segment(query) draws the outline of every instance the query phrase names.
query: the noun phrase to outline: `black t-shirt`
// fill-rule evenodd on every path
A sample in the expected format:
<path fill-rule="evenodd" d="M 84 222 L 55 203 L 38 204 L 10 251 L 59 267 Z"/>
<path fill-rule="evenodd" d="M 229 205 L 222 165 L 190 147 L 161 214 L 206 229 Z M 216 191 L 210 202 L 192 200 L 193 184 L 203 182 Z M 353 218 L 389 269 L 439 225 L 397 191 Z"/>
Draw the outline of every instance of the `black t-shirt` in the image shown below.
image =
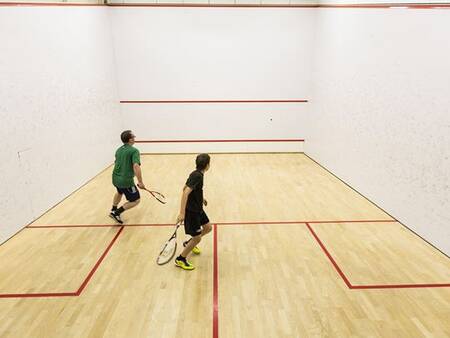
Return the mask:
<path fill-rule="evenodd" d="M 192 189 L 192 192 L 189 194 L 186 206 L 187 210 L 195 212 L 201 212 L 203 209 L 203 173 L 198 170 L 194 170 L 190 175 L 185 184 Z"/>

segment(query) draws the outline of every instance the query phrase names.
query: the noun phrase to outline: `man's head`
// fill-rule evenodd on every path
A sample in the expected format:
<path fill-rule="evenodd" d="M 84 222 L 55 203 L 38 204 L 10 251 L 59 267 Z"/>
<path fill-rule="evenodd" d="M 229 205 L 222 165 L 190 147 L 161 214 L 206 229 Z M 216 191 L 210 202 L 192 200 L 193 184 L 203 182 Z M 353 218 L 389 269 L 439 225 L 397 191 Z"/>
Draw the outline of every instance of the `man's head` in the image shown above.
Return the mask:
<path fill-rule="evenodd" d="M 208 154 L 204 153 L 200 154 L 196 157 L 196 166 L 197 170 L 203 171 L 207 171 L 209 169 L 210 165 L 210 157 Z"/>
<path fill-rule="evenodd" d="M 135 136 L 132 132 L 131 130 L 126 130 L 121 133 L 121 139 L 124 144 L 128 144 L 133 145 L 135 142 Z"/>

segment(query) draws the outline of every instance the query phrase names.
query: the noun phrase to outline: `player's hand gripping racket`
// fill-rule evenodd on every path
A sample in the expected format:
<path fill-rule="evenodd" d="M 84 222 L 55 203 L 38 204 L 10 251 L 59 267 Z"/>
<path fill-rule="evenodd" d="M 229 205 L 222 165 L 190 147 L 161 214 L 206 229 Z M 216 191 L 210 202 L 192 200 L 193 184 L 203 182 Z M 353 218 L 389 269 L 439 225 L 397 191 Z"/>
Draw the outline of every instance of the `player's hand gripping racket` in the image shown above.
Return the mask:
<path fill-rule="evenodd" d="M 153 191 L 146 188 L 142 189 L 148 192 L 158 201 L 163 204 L 166 204 L 165 197 L 164 195 L 156 191 Z"/>
<path fill-rule="evenodd" d="M 159 265 L 163 265 L 171 261 L 175 254 L 177 246 L 177 239 L 176 237 L 177 231 L 182 222 L 176 223 L 176 227 L 174 232 L 170 238 L 164 245 L 157 258 L 156 263 Z"/>

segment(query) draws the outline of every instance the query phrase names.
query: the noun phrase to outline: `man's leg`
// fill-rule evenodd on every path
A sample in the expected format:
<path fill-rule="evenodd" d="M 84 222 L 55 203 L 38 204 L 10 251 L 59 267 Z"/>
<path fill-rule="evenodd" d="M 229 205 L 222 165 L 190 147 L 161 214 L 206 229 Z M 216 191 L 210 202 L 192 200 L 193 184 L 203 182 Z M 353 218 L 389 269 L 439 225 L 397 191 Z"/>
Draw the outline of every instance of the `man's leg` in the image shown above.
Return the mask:
<path fill-rule="evenodd" d="M 115 210 L 110 216 L 115 219 L 118 223 L 123 224 L 123 223 L 120 216 L 125 210 L 128 210 L 136 206 L 140 203 L 140 194 L 136 186 L 134 186 L 130 188 L 121 189 L 121 190 L 125 195 L 128 202 L 124 203 L 121 207 Z"/>
<path fill-rule="evenodd" d="M 116 192 L 113 198 L 113 203 L 111 212 L 112 211 L 113 211 L 117 210 L 117 207 L 120 202 L 122 198 L 123 194 L 122 194 L 118 192 Z"/>
<path fill-rule="evenodd" d="M 209 223 L 206 224 L 202 226 L 202 230 L 203 229 L 200 235 L 202 237 L 209 233 L 212 229 L 212 225 Z M 199 255 L 201 252 L 200 247 L 199 249 L 196 245 L 194 246 L 193 247 L 192 252 L 197 255 Z M 186 247 L 192 241 L 193 237 L 191 237 L 191 238 L 184 242 L 183 241 L 183 246 Z"/>
<path fill-rule="evenodd" d="M 203 228 L 201 235 L 202 237 L 207 234 L 211 232 L 212 230 L 212 224 L 210 223 L 208 223 L 202 226 Z"/>
<path fill-rule="evenodd" d="M 119 215 L 125 211 L 126 210 L 128 210 L 136 206 L 140 203 L 140 199 L 138 199 L 134 201 L 129 201 L 125 203 L 119 208 L 114 212 L 118 215 Z"/>
<path fill-rule="evenodd" d="M 189 240 L 181 254 L 182 257 L 186 258 L 188 255 L 193 249 L 195 247 L 200 243 L 202 236 L 202 234 L 199 235 L 194 237 L 193 237 Z"/>

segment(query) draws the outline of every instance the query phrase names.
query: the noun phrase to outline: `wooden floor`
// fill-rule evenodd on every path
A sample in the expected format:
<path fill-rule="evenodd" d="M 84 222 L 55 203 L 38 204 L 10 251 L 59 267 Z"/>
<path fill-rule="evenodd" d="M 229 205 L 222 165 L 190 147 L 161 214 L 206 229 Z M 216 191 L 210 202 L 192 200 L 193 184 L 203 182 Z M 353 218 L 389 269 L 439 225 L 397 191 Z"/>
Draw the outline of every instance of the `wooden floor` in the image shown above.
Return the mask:
<path fill-rule="evenodd" d="M 225 154 L 212 156 L 211 169 L 205 176 L 205 195 L 209 203 L 206 210 L 212 222 L 217 223 L 212 234 L 201 242 L 202 255 L 190 258 L 197 269 L 188 273 L 171 265 L 157 266 L 155 260 L 159 248 L 169 235 L 178 211 L 181 189 L 194 164 L 195 155 L 164 155 L 142 156 L 145 185 L 165 193 L 169 203 L 163 206 L 142 192 L 142 202 L 138 207 L 123 214 L 126 227 L 116 227 L 108 216 L 114 190 L 111 184 L 111 167 L 0 247 L 0 337 L 125 337 L 129 338 L 160 337 L 207 338 L 230 337 L 450 337 L 450 260 L 343 183 L 302 154 Z"/>

